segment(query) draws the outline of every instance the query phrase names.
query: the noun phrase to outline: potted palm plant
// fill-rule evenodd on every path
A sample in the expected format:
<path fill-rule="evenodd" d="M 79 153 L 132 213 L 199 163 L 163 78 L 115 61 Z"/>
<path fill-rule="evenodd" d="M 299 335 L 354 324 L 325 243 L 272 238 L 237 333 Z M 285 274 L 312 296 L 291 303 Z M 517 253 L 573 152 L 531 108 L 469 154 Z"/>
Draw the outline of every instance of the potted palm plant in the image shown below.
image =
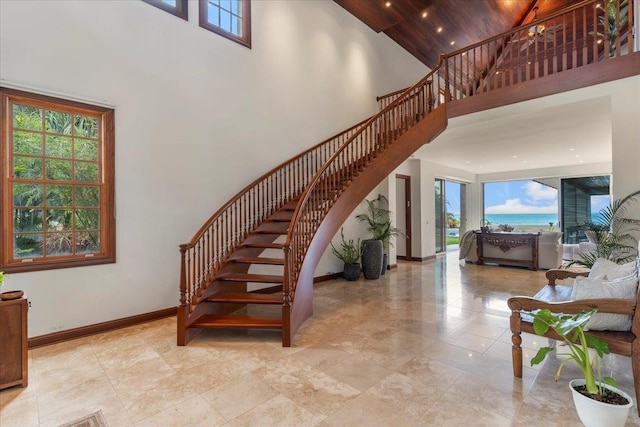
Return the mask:
<path fill-rule="evenodd" d="M 582 372 L 585 378 L 570 380 L 570 386 L 578 416 L 586 427 L 606 426 L 610 427 L 625 426 L 629 410 L 632 405 L 632 399 L 628 394 L 618 389 L 614 379 L 610 377 L 602 377 L 601 370 L 601 360 L 604 355 L 609 353 L 608 345 L 603 341 L 584 332 L 584 327 L 598 310 L 593 310 L 570 315 L 554 314 L 548 309 L 542 309 L 537 311 L 521 313 L 533 317 L 533 327 L 537 335 L 545 335 L 550 328 L 565 342 L 567 351 L 556 355 L 568 357 L 559 364 L 555 377 L 557 381 L 565 364 L 571 361 L 575 362 Z M 531 366 L 541 363 L 547 355 L 554 351 L 555 347 L 542 347 L 531 360 Z M 588 348 L 594 349 L 595 356 L 592 361 Z"/>
<path fill-rule="evenodd" d="M 339 249 L 334 246 L 332 241 L 331 244 L 331 250 L 334 255 L 343 262 L 344 266 L 343 271 L 343 276 L 346 280 L 353 281 L 358 280 L 360 273 L 360 265 L 359 263 L 361 254 L 360 250 L 361 246 L 360 239 L 358 239 L 356 244 L 353 239 L 345 240 L 343 229 L 341 227 L 341 243 Z"/>
<path fill-rule="evenodd" d="M 375 199 L 371 200 L 365 199 L 367 206 L 367 212 L 355 216 L 358 221 L 366 223 L 368 231 L 372 232 L 372 239 L 363 241 L 363 251 L 362 255 L 363 269 L 366 278 L 371 279 L 376 279 L 386 271 L 388 260 L 388 251 L 391 244 L 391 238 L 402 234 L 401 230 L 392 226 L 391 217 L 391 211 L 388 207 L 388 200 L 384 195 L 380 194 Z"/>
<path fill-rule="evenodd" d="M 639 228 L 637 221 L 622 217 L 628 206 L 628 203 L 638 199 L 640 195 L 640 190 L 614 201 L 598 213 L 594 221 L 587 221 L 584 225 L 585 233 L 591 233 L 595 249 L 588 253 L 581 254 L 581 258 L 571 261 L 568 266 L 576 265 L 591 268 L 598 258 L 604 258 L 619 264 L 628 262 L 634 259 L 638 242 L 632 233 L 637 232 Z"/>

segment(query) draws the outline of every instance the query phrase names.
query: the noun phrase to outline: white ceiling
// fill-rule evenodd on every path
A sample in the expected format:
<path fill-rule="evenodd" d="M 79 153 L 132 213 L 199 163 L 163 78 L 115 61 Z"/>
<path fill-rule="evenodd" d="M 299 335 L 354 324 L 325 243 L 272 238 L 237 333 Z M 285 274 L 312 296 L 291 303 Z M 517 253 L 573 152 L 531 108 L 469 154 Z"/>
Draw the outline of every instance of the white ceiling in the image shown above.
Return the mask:
<path fill-rule="evenodd" d="M 431 143 L 420 148 L 413 156 L 435 163 L 479 174 L 494 173 L 595 163 L 612 162 L 611 104 L 607 96 L 559 105 L 547 106 L 540 102 L 520 103 L 517 108 L 505 107 L 451 119 L 446 130 Z"/>

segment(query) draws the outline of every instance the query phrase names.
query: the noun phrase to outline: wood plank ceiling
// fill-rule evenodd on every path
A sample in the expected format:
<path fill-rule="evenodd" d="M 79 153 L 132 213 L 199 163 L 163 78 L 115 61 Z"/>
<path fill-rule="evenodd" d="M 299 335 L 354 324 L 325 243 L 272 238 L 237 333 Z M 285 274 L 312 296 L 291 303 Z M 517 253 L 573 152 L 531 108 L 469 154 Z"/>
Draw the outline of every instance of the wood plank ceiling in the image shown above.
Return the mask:
<path fill-rule="evenodd" d="M 580 2 L 575 0 L 333 0 L 376 32 L 383 32 L 430 68 L 437 66 L 439 54 L 448 53 L 491 37 L 534 20 L 534 8 L 538 7 L 536 15 L 540 18 Z"/>

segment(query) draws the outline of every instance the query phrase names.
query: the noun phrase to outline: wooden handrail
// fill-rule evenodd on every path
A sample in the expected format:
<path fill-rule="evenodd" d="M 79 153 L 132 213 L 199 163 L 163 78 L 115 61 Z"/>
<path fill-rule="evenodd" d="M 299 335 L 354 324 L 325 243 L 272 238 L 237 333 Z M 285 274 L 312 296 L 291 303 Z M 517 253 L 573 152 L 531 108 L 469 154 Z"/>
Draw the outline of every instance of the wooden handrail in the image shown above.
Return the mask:
<path fill-rule="evenodd" d="M 180 292 L 180 307 L 188 307 L 190 312 L 227 257 L 251 230 L 258 226 L 273 212 L 300 194 L 316 171 L 334 151 L 338 149 L 367 119 L 301 153 L 271 170 L 255 180 L 239 192 L 213 214 L 195 234 L 190 242 L 179 246 L 181 255 Z"/>

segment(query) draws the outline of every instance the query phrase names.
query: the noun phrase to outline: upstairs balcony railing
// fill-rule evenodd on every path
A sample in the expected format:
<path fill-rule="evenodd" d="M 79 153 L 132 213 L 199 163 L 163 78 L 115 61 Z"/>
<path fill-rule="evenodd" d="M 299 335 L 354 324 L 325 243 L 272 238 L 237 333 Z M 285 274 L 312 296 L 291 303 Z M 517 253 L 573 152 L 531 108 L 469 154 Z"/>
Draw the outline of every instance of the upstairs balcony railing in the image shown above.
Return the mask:
<path fill-rule="evenodd" d="M 633 51 L 634 23 L 634 0 L 586 0 L 562 11 L 528 23 L 522 26 L 446 55 L 444 62 L 448 79 L 445 85 L 449 102 L 526 82 L 603 61 L 626 55 Z"/>

